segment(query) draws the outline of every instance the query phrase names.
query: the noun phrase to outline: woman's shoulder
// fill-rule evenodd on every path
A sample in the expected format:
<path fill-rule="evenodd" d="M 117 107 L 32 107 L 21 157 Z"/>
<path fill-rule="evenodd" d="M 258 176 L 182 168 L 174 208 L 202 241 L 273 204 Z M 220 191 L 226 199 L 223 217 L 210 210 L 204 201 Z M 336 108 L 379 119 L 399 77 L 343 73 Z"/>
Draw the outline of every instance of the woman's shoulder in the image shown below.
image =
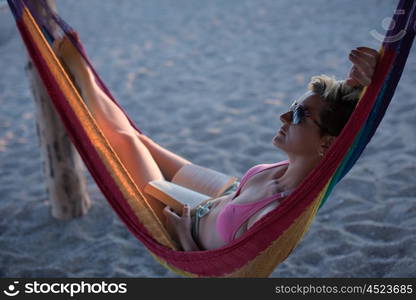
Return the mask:
<path fill-rule="evenodd" d="M 264 169 L 266 169 L 271 164 L 262 163 L 264 164 L 259 164 L 255 165 L 248 169 L 242 177 L 240 181 L 241 182 L 243 182 L 247 180 L 248 178 Z"/>
<path fill-rule="evenodd" d="M 256 174 L 268 169 L 277 168 L 282 167 L 288 164 L 288 161 L 280 161 L 282 162 L 274 163 L 268 163 L 258 164 L 250 168 L 243 176 L 240 181 L 240 187 L 245 185 L 246 182 L 252 177 Z"/>
<path fill-rule="evenodd" d="M 288 160 L 284 160 L 276 163 L 264 163 L 255 165 L 248 170 L 245 174 L 246 175 L 249 173 L 254 173 L 262 171 L 262 170 L 274 167 L 278 167 L 281 166 L 286 165 L 290 162 Z"/>

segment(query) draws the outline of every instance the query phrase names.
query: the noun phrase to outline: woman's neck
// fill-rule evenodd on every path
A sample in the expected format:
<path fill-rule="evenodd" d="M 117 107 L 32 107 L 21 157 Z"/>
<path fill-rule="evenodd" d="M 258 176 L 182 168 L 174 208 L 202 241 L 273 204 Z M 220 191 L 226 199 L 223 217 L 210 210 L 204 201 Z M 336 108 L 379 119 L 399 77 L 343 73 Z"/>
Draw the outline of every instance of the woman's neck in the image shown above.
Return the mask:
<path fill-rule="evenodd" d="M 284 174 L 277 178 L 279 185 L 282 190 L 290 190 L 296 188 L 304 179 L 315 167 L 319 163 L 320 159 L 319 157 L 301 157 L 293 158 L 289 157 L 289 164 Z"/>

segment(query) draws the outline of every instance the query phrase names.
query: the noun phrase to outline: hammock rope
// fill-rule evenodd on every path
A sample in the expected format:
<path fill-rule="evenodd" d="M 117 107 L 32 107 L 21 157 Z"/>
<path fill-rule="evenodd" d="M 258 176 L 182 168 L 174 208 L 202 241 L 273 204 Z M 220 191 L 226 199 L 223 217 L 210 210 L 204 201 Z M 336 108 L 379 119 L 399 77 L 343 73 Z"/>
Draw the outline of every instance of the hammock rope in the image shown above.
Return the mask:
<path fill-rule="evenodd" d="M 224 247 L 212 250 L 185 252 L 178 250 L 142 192 L 136 186 L 98 126 L 65 70 L 54 53 L 50 45 L 57 36 L 48 27 L 45 16 L 38 16 L 30 6 L 30 0 L 8 0 L 18 28 L 29 54 L 72 141 L 76 147 L 95 181 L 114 210 L 126 226 L 160 263 L 176 273 L 186 276 L 222 277 L 264 277 L 269 275 L 293 250 L 309 228 L 316 214 L 328 198 L 334 187 L 351 169 L 373 136 L 386 111 L 400 78 L 415 35 L 416 5 L 414 1 L 400 0 L 396 11 L 401 10 L 404 14 L 395 14 L 392 20 L 394 26 L 387 32 L 380 50 L 380 58 L 371 84 L 363 90 L 358 103 L 350 119 L 327 153 L 325 157 L 290 196 L 280 206 L 261 219 L 243 235 Z M 93 67 L 81 43 L 70 33 L 75 31 L 47 6 L 44 0 L 39 0 L 48 12 L 50 17 L 61 30 L 61 34 L 67 35 L 87 62 L 93 72 L 100 87 L 124 113 L 132 125 L 139 133 L 143 133 L 134 123 L 112 95 Z M 403 29 L 405 33 L 403 37 L 392 42 L 390 41 Z"/>

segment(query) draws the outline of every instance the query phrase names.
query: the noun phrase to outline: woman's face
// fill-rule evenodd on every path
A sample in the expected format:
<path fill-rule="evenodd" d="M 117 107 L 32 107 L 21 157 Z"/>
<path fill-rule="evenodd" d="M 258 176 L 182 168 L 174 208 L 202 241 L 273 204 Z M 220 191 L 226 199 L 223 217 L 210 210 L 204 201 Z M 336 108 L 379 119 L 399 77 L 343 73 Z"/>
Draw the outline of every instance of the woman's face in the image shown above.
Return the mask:
<path fill-rule="evenodd" d="M 273 144 L 288 154 L 288 156 L 315 156 L 319 157 L 320 152 L 322 152 L 322 145 L 323 141 L 319 125 L 321 124 L 320 113 L 326 104 L 323 101 L 320 96 L 310 91 L 308 91 L 295 101 L 297 104 L 301 106 L 305 113 L 299 124 L 293 124 L 292 118 L 293 114 L 289 111 L 280 116 L 280 120 L 282 124 L 280 129 L 272 140 Z"/>

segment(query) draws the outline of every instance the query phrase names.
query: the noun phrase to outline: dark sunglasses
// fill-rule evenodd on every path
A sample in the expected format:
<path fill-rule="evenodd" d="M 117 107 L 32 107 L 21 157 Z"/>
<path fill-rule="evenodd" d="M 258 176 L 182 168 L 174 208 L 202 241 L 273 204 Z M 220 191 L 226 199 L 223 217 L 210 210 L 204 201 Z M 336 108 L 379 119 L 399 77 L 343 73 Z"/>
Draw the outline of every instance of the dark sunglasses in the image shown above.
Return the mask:
<path fill-rule="evenodd" d="M 291 120 L 292 124 L 296 125 L 301 123 L 304 118 L 308 118 L 312 120 L 319 128 L 325 132 L 326 131 L 325 127 L 313 118 L 312 118 L 310 113 L 301 105 L 300 105 L 296 102 L 294 102 L 291 106 L 289 111 L 291 114 Z"/>

